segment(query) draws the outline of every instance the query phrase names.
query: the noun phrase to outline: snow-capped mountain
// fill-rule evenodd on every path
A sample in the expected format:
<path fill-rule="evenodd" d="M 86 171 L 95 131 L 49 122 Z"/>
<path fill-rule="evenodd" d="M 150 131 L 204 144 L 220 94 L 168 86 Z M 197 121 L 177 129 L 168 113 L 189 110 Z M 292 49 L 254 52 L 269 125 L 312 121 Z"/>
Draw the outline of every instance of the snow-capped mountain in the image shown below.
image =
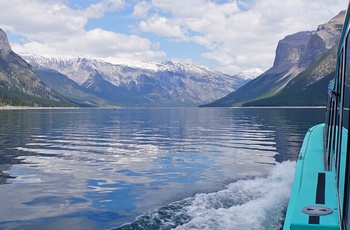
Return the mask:
<path fill-rule="evenodd" d="M 254 68 L 250 69 L 243 71 L 237 75 L 240 77 L 247 80 L 251 80 L 257 77 L 263 73 L 264 71 L 258 68 Z"/>
<path fill-rule="evenodd" d="M 147 63 L 137 63 L 138 66 L 133 62 L 122 64 L 112 64 L 113 60 L 108 61 L 82 57 L 73 58 L 55 57 L 44 57 L 44 56 L 21 54 L 22 58 L 24 59 L 36 69 L 41 71 L 39 77 L 44 75 L 45 70 L 56 71 L 66 76 L 85 89 L 96 96 L 110 101 L 117 105 L 173 105 L 182 106 L 203 104 L 217 99 L 235 90 L 248 81 L 239 76 L 230 76 L 209 68 L 181 62 L 164 61 Z M 59 93 L 64 95 L 64 91 Z"/>

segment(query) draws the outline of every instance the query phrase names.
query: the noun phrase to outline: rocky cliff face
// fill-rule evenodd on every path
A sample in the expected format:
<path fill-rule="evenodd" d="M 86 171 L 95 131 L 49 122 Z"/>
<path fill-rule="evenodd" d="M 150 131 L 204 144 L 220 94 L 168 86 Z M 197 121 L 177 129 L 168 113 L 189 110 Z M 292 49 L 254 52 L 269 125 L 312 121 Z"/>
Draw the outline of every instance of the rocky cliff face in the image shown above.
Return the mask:
<path fill-rule="evenodd" d="M 12 51 L 6 35 L 3 30 L 0 29 L 0 98 L 0 105 L 22 105 L 41 106 L 48 105 L 52 106 L 65 104 L 64 103 L 60 104 L 61 100 L 47 85 L 40 81 L 40 80 L 30 65 L 25 62 L 24 60 Z"/>
<path fill-rule="evenodd" d="M 335 17 L 325 24 L 319 25 L 316 31 L 309 31 L 299 32 L 295 34 L 286 36 L 284 39 L 280 40 L 277 46 L 276 50 L 276 54 L 274 64 L 270 71 L 278 72 L 282 72 L 288 70 L 293 67 L 296 66 L 300 68 L 305 68 L 320 55 L 324 53 L 328 50 L 335 46 L 338 42 L 341 34 L 342 25 L 344 20 L 345 15 L 345 11 L 342 11 Z"/>
<path fill-rule="evenodd" d="M 6 35 L 4 31 L 0 29 L 0 56 L 1 58 L 5 58 L 11 51 L 11 47 L 10 46 Z"/>
<path fill-rule="evenodd" d="M 334 50 L 331 52 L 332 49 L 336 49 L 338 43 L 341 35 L 342 25 L 345 15 L 345 11 L 342 11 L 335 17 L 325 24 L 319 25 L 316 31 L 311 31 L 299 32 L 295 34 L 286 36 L 284 39 L 280 40 L 277 46 L 275 59 L 273 67 L 255 79 L 249 82 L 239 89 L 218 100 L 211 103 L 205 106 L 229 106 L 252 105 L 257 106 L 261 104 L 257 103 L 249 103 L 255 101 L 259 101 L 278 95 L 288 87 L 288 102 L 281 100 L 275 100 L 274 105 L 297 105 L 292 101 L 294 96 L 298 98 L 298 95 L 294 95 L 290 85 L 295 83 L 298 77 L 298 82 L 303 82 L 307 87 L 327 77 L 328 80 L 334 68 L 334 54 Z M 318 91 L 327 85 L 326 79 L 321 85 L 323 87 L 314 87 L 313 89 Z M 320 94 L 318 92 L 310 93 L 310 102 L 312 99 L 312 95 Z M 312 70 L 308 68 L 313 64 L 315 65 Z M 266 99 L 263 105 L 269 105 Z M 321 99 L 316 103 L 323 103 Z M 301 99 L 300 104 L 306 101 Z M 325 88 L 322 92 L 327 92 Z M 296 93 L 301 91 L 294 90 Z M 299 88 L 302 85 L 297 84 Z"/>
<path fill-rule="evenodd" d="M 294 66 L 299 64 L 302 58 L 310 39 L 314 33 L 306 31 L 305 32 L 301 32 L 291 35 L 287 36 L 278 43 L 276 50 L 276 54 L 274 62 L 273 67 L 270 71 L 282 73 L 281 72 L 288 70 Z"/>

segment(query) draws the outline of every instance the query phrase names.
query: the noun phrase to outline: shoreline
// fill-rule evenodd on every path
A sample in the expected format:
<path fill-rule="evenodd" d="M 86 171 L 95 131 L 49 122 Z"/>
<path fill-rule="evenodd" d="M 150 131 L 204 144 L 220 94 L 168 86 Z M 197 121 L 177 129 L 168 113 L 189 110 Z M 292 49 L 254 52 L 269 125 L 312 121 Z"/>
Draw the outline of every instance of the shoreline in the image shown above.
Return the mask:
<path fill-rule="evenodd" d="M 0 110 L 34 110 L 51 109 L 72 109 L 83 108 L 81 107 L 39 107 L 23 106 L 0 106 Z"/>
<path fill-rule="evenodd" d="M 110 109 L 129 108 L 136 108 L 134 107 L 117 107 L 119 106 L 113 107 L 41 107 L 21 106 L 0 106 L 0 110 L 50 110 L 48 109 L 54 110 L 75 109 Z M 326 108 L 326 106 L 260 106 L 256 106 L 252 107 L 203 107 L 206 108 L 220 108 L 241 109 L 271 109 L 275 108 L 292 109 L 314 108 Z M 164 107 L 147 107 L 150 108 L 166 108 Z M 191 108 L 200 108 L 202 107 L 197 107 L 195 106 Z M 173 108 L 175 107 L 170 107 Z"/>
<path fill-rule="evenodd" d="M 286 109 L 290 108 L 294 109 L 311 108 L 326 108 L 326 106 L 248 106 L 246 107 L 228 107 L 231 108 L 255 108 L 253 109 L 259 108 L 263 109 L 274 108 L 286 108 Z"/>

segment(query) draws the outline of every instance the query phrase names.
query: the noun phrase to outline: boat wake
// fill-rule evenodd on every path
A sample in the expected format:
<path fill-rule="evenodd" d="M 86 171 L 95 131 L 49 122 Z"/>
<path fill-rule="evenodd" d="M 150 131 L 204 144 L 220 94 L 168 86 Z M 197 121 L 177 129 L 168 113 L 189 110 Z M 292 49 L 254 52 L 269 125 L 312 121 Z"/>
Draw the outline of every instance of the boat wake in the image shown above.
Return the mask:
<path fill-rule="evenodd" d="M 247 230 L 252 229 L 264 229 L 268 230 L 275 229 L 281 229 L 283 222 L 292 185 L 296 162 L 287 161 L 276 165 L 268 176 L 259 178 L 240 180 L 230 184 L 224 189 L 218 192 L 197 194 L 193 197 L 172 203 L 155 211 L 147 213 L 137 218 L 134 222 L 126 224 L 118 228 L 123 230 L 128 229 L 243 229 Z"/>

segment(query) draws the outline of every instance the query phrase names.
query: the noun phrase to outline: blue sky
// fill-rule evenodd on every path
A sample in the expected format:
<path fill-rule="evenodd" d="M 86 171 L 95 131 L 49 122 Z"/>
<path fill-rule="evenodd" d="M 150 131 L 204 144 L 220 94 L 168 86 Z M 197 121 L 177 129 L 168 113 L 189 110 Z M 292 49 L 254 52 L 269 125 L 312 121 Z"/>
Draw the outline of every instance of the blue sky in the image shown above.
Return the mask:
<path fill-rule="evenodd" d="M 316 1 L 304 0 L 181 0 L 174 1 L 168 0 L 52 0 L 0 0 L 0 28 L 6 32 L 13 50 L 19 53 L 31 53 L 50 56 L 88 56 L 96 58 L 112 58 L 116 61 L 129 59 L 147 62 L 161 60 L 185 61 L 214 68 L 229 74 L 234 74 L 252 68 L 259 68 L 265 71 L 272 66 L 276 48 L 278 41 L 287 35 L 306 30 L 315 30 L 319 24 L 323 24 L 347 7 L 348 0 L 320 0 Z"/>

